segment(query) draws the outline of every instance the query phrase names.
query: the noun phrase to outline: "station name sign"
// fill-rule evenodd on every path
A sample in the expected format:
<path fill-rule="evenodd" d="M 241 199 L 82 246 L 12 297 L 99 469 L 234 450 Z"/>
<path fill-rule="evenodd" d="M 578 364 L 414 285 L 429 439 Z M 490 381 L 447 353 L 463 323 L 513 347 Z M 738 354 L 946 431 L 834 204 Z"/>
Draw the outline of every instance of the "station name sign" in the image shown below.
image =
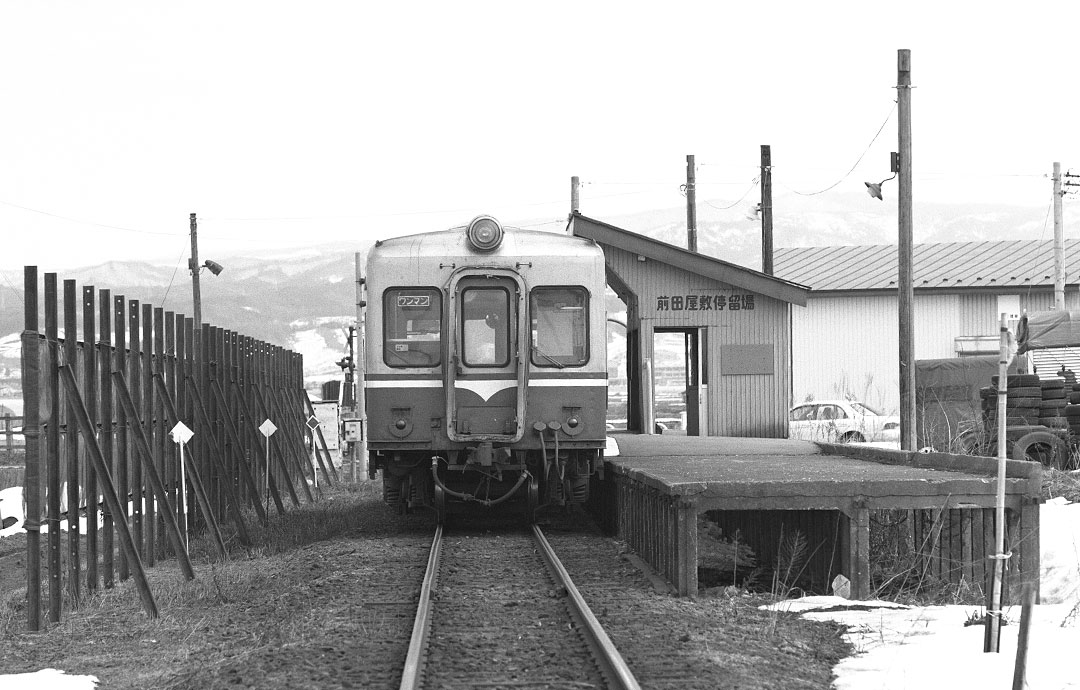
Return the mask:
<path fill-rule="evenodd" d="M 660 312 L 669 311 L 738 311 L 755 309 L 755 294 L 732 294 L 728 295 L 704 294 L 689 294 L 687 295 L 663 295 L 657 297 L 656 306 L 656 311 Z"/>

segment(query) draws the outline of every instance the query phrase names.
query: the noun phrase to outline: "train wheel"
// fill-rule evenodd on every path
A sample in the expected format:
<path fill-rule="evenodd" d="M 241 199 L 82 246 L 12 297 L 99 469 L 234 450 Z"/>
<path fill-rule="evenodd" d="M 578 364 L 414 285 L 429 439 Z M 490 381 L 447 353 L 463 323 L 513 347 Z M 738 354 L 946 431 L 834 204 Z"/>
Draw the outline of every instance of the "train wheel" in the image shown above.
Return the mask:
<path fill-rule="evenodd" d="M 539 508 L 539 494 L 538 481 L 531 475 L 528 479 L 526 490 L 527 497 L 526 506 L 526 522 L 530 524 L 534 523 L 536 519 L 536 514 Z"/>
<path fill-rule="evenodd" d="M 434 504 L 436 513 L 437 523 L 445 526 L 447 517 L 446 510 L 446 504 L 445 493 L 441 487 L 437 485 L 434 488 Z"/>

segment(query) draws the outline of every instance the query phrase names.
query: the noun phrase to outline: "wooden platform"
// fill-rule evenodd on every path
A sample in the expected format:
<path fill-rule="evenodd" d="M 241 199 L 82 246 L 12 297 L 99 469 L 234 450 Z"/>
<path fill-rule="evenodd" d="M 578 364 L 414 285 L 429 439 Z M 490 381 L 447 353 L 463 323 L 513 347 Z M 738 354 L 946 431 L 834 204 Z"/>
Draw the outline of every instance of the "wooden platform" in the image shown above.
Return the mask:
<path fill-rule="evenodd" d="M 701 512 L 758 543 L 757 548 L 767 548 L 783 519 L 797 524 L 815 544 L 814 576 L 826 585 L 838 571 L 851 579 L 853 596 L 863 598 L 870 594 L 870 515 L 876 510 L 909 511 L 911 538 L 925 555 L 928 571 L 951 580 L 985 581 L 988 571 L 984 558 L 992 552 L 997 463 L 993 458 L 896 451 L 862 446 L 823 444 L 795 440 L 624 434 L 612 436 L 619 453 L 606 459 L 607 480 L 599 491 L 612 527 L 685 596 L 697 592 L 697 517 Z M 1007 461 L 1006 502 L 1012 580 L 1038 572 L 1038 513 L 1042 476 L 1041 464 Z"/>

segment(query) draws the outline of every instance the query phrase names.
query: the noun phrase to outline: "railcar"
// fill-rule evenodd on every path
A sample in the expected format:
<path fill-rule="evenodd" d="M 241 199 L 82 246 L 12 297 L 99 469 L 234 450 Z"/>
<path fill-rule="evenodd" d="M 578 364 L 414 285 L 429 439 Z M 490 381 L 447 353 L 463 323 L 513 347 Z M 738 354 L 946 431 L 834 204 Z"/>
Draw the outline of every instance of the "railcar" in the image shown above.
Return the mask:
<path fill-rule="evenodd" d="M 607 370 L 604 257 L 594 241 L 563 234 L 504 227 L 491 216 L 479 216 L 463 227 L 379 241 L 369 253 L 366 270 L 365 395 L 370 477 L 382 475 L 384 501 L 403 511 L 420 508 L 434 510 L 440 521 L 467 506 L 506 506 L 533 518 L 544 508 L 584 502 L 588 498 L 590 476 L 600 470 L 606 435 Z"/>

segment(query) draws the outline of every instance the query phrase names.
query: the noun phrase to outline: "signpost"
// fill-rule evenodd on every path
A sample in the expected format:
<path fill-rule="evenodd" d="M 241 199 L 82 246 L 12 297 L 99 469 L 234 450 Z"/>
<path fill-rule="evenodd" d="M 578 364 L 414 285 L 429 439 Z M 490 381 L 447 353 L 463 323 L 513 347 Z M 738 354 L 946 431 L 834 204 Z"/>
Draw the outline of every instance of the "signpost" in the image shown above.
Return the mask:
<path fill-rule="evenodd" d="M 306 425 L 311 431 L 311 446 L 312 458 L 311 458 L 315 489 L 318 489 L 318 465 L 316 455 L 317 451 L 315 439 L 315 431 L 320 425 L 320 420 L 313 414 L 306 419 Z"/>
<path fill-rule="evenodd" d="M 266 419 L 258 428 L 264 436 L 266 440 L 266 453 L 265 460 L 266 464 L 265 481 L 265 496 L 266 512 L 269 513 L 269 493 L 270 471 L 270 437 L 276 432 L 277 428 L 270 419 Z"/>
<path fill-rule="evenodd" d="M 180 457 L 181 500 L 183 508 L 184 520 L 181 526 L 183 534 L 185 549 L 189 547 L 188 538 L 187 520 L 188 512 L 186 481 L 185 446 L 189 440 L 193 437 L 194 432 L 180 421 L 170 430 L 170 435 L 179 447 Z"/>

